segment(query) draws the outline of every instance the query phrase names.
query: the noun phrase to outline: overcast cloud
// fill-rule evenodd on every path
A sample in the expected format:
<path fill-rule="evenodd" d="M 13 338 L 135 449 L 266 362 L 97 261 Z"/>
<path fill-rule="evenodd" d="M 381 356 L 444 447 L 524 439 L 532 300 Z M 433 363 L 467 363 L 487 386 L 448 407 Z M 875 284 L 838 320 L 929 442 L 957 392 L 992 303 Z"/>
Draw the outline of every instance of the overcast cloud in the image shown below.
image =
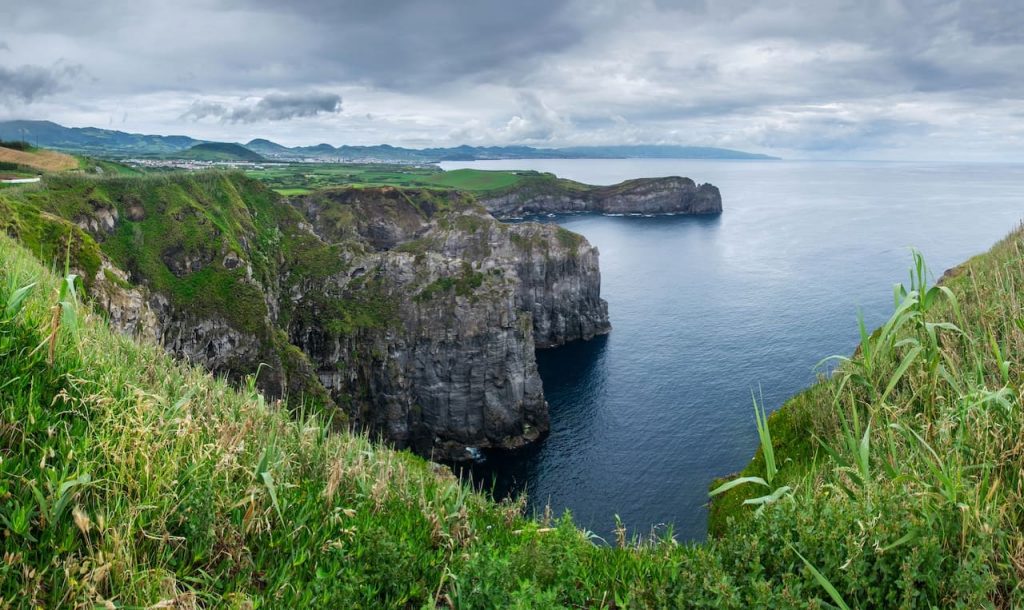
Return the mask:
<path fill-rule="evenodd" d="M 0 101 L 5 102 L 12 107 L 16 104 L 28 104 L 42 98 L 56 94 L 69 88 L 72 80 L 80 74 L 82 66 L 69 64 L 62 62 L 58 62 L 52 66 L 46 67 L 35 65 L 23 65 L 11 68 L 0 65 Z"/>
<path fill-rule="evenodd" d="M 181 0 L 171 3 L 148 0 L 48 1 L 13 5 L 0 25 L 0 118 L 43 118 L 74 126 L 91 125 L 143 132 L 182 133 L 200 138 L 234 140 L 267 137 L 285 144 L 393 144 L 397 145 L 524 144 L 539 146 L 652 143 L 722 146 L 789 157 L 1024 159 L 1024 3 L 1019 0 L 522 0 L 518 1 L 372 0 Z"/>
<path fill-rule="evenodd" d="M 280 121 L 308 117 L 314 117 L 322 113 L 336 113 L 341 111 L 341 97 L 336 94 L 320 92 L 304 93 L 269 94 L 251 104 L 243 103 L 234 106 L 210 101 L 198 100 L 180 117 L 185 120 L 199 121 L 209 117 L 228 123 L 258 123 L 266 121 Z"/>

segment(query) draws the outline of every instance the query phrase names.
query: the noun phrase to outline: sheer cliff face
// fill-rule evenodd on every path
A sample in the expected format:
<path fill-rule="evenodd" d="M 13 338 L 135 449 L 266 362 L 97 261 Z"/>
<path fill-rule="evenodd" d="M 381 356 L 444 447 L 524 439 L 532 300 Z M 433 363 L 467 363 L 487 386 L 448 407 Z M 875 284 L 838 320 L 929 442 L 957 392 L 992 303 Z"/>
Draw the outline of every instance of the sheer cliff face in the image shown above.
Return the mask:
<path fill-rule="evenodd" d="M 388 192 L 329 191 L 293 201 L 318 237 L 326 241 L 353 239 L 352 254 L 344 269 L 317 285 L 303 286 L 291 292 L 293 301 L 282 309 L 297 312 L 288 325 L 289 338 L 314 360 L 321 381 L 340 404 L 347 404 L 360 423 L 383 432 L 399 446 L 409 446 L 421 454 L 447 458 L 466 457 L 468 447 L 519 447 L 540 437 L 548 428 L 547 408 L 534 357 L 534 349 L 608 331 L 607 306 L 599 297 L 600 283 L 596 250 L 580 237 L 553 226 L 530 224 L 502 225 L 476 206 L 451 194 L 426 203 L 416 191 L 404 193 L 424 205 L 410 205 L 405 196 L 391 198 Z M 322 323 L 331 305 L 361 298 L 374 302 L 380 318 L 341 333 Z M 360 218 L 354 233 L 337 232 L 332 213 Z"/>
<path fill-rule="evenodd" d="M 601 283 L 597 249 L 589 244 L 583 237 L 559 227 L 529 223 L 509 225 L 510 249 L 506 251 L 509 264 L 515 267 L 519 280 L 516 292 L 517 303 L 521 310 L 530 312 L 533 322 L 533 336 L 537 348 L 553 347 L 575 340 L 586 340 L 610 331 L 607 304 L 600 296 Z"/>
<path fill-rule="evenodd" d="M 538 181 L 535 185 L 492 196 L 481 197 L 481 203 L 498 218 L 521 217 L 538 214 L 591 212 L 595 213 L 655 215 L 668 214 L 717 214 L 722 212 L 721 196 L 717 187 L 709 184 L 698 185 L 690 178 L 669 177 L 663 178 L 630 180 L 608 187 L 581 188 L 579 184 L 549 179 Z"/>
<path fill-rule="evenodd" d="M 387 309 L 384 319 L 342 331 L 322 322 L 321 316 L 296 316 L 288 325 L 289 339 L 312 358 L 319 378 L 338 403 L 346 407 L 361 426 L 379 431 L 399 447 L 410 447 L 421 454 L 437 458 L 464 458 L 468 447 L 517 447 L 536 439 L 548 429 L 548 412 L 534 358 L 530 315 L 516 308 L 514 278 L 463 269 L 462 260 L 431 254 L 419 258 L 411 253 L 386 252 L 364 255 L 354 261 L 366 275 L 337 274 L 318 287 L 296 292 L 288 307 L 314 311 L 327 301 L 353 299 L 359 291 L 370 291 Z M 459 286 L 447 287 L 449 277 Z"/>
<path fill-rule="evenodd" d="M 92 295 L 118 329 L 160 342 L 175 355 L 237 380 L 258 372 L 258 384 L 269 395 L 339 407 L 351 423 L 424 455 L 440 459 L 463 459 L 475 448 L 517 448 L 539 438 L 548 430 L 548 412 L 534 356 L 535 349 L 608 331 L 607 307 L 601 299 L 597 252 L 583 238 L 555 226 L 499 223 L 470 197 L 455 193 L 390 189 L 339 189 L 285 201 L 240 176 L 195 183 L 184 178 L 150 184 L 141 193 L 133 183 L 98 182 L 62 224 L 80 229 L 79 238 L 99 249 L 99 269 L 82 268 Z M 60 202 L 82 191 L 77 187 L 53 193 Z"/>

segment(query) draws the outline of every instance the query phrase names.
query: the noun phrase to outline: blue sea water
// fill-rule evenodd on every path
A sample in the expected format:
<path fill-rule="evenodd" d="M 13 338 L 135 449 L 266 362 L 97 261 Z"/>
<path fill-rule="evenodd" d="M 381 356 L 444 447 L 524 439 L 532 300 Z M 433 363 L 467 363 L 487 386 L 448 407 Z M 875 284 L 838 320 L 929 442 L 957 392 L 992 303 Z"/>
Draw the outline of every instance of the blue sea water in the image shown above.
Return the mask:
<path fill-rule="evenodd" d="M 725 211 L 721 216 L 641 218 L 582 215 L 548 219 L 581 234 L 600 249 L 603 297 L 608 301 L 613 331 L 608 336 L 538 353 L 539 366 L 551 412 L 552 432 L 539 446 L 515 455 L 492 455 L 474 470 L 478 480 L 492 481 L 497 495 L 526 491 L 532 510 L 571 511 L 579 524 L 607 538 L 617 514 L 632 531 L 643 533 L 671 523 L 680 540 L 700 540 L 706 535 L 707 491 L 711 479 L 743 469 L 758 446 L 750 392 L 762 393 L 769 410 L 814 381 L 816 363 L 831 354 L 850 354 L 857 344 L 857 311 L 861 310 L 869 327 L 878 326 L 892 311 L 892 284 L 906 280 L 912 246 L 922 251 L 936 279 L 946 269 L 984 251 L 1018 225 L 1024 215 L 1024 165 L 827 162 L 662 160 L 526 160 L 444 164 L 445 168 L 536 169 L 592 184 L 610 184 L 629 178 L 682 174 L 720 187 Z"/>

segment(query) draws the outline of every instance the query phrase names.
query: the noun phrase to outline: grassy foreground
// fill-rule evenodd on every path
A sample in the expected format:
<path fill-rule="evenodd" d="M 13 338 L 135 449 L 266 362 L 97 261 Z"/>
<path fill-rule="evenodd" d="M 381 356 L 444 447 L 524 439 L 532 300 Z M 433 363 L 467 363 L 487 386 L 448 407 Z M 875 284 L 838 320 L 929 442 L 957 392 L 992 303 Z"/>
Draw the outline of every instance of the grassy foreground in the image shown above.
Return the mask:
<path fill-rule="evenodd" d="M 757 504 L 716 513 L 717 536 L 702 545 L 678 545 L 669 533 L 642 543 L 621 539 L 599 546 L 569 518 L 526 520 L 518 504 L 494 504 L 420 458 L 375 446 L 359 436 L 330 433 L 322 421 L 265 402 L 255 390 L 237 389 L 112 332 L 76 298 L 69 286 L 6 236 L 0 243 L 0 607 L 162 608 L 417 607 L 850 607 L 1017 607 L 1023 603 L 1024 545 L 1024 450 L 1020 388 L 1024 322 L 1019 298 L 1024 271 L 1023 234 L 1015 232 L 986 255 L 970 260 L 941 290 L 922 285 L 923 274 L 906 287 L 891 323 L 866 338 L 857 356 L 768 420 L 775 438 L 744 473 L 762 480 L 731 488 L 722 506 L 755 497 Z"/>

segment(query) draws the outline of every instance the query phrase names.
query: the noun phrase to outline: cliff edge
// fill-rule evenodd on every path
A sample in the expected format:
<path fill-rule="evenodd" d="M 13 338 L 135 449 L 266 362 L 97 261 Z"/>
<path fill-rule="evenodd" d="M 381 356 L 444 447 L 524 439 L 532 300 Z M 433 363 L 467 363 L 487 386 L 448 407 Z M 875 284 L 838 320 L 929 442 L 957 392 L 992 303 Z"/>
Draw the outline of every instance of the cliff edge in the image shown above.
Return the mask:
<path fill-rule="evenodd" d="M 136 178 L 49 177 L 40 189 L 6 192 L 0 200 L 0 226 L 48 259 L 63 260 L 66 251 L 93 298 L 119 330 L 153 339 L 174 355 L 239 382 L 251 374 L 268 397 L 287 397 L 292 405 L 316 403 L 362 429 L 434 459 L 464 459 L 476 448 L 518 448 L 537 439 L 549 429 L 548 413 L 534 354 L 535 349 L 608 332 L 607 305 L 601 298 L 598 253 L 584 238 L 554 225 L 500 223 L 470 196 L 455 191 L 385 188 L 337 188 L 287 200 L 243 175 L 215 173 Z"/>
<path fill-rule="evenodd" d="M 267 396 L 287 398 L 290 405 L 318 405 L 336 418 L 432 459 L 463 460 L 483 448 L 519 448 L 540 438 L 549 428 L 548 412 L 534 351 L 610 332 L 607 303 L 600 296 L 599 252 L 585 238 L 553 224 L 500 222 L 495 216 L 580 212 L 635 214 L 715 213 L 722 208 L 717 188 L 684 178 L 644 179 L 596 188 L 527 171 L 512 190 L 480 196 L 436 188 L 346 187 L 327 189 L 287 199 L 240 173 L 209 173 L 132 177 L 48 176 L 40 187 L 0 192 L 0 227 L 49 261 L 69 260 L 95 302 L 118 330 L 153 340 L 178 357 L 239 382 L 252 375 Z"/>
<path fill-rule="evenodd" d="M 593 186 L 556 178 L 549 174 L 537 174 L 523 179 L 512 189 L 496 193 L 480 194 L 480 203 L 497 218 L 520 218 L 534 215 L 590 212 L 603 214 L 634 215 L 718 214 L 722 212 L 722 200 L 718 188 L 710 184 L 696 184 L 692 179 L 681 177 L 647 178 L 628 180 L 612 186 Z"/>

